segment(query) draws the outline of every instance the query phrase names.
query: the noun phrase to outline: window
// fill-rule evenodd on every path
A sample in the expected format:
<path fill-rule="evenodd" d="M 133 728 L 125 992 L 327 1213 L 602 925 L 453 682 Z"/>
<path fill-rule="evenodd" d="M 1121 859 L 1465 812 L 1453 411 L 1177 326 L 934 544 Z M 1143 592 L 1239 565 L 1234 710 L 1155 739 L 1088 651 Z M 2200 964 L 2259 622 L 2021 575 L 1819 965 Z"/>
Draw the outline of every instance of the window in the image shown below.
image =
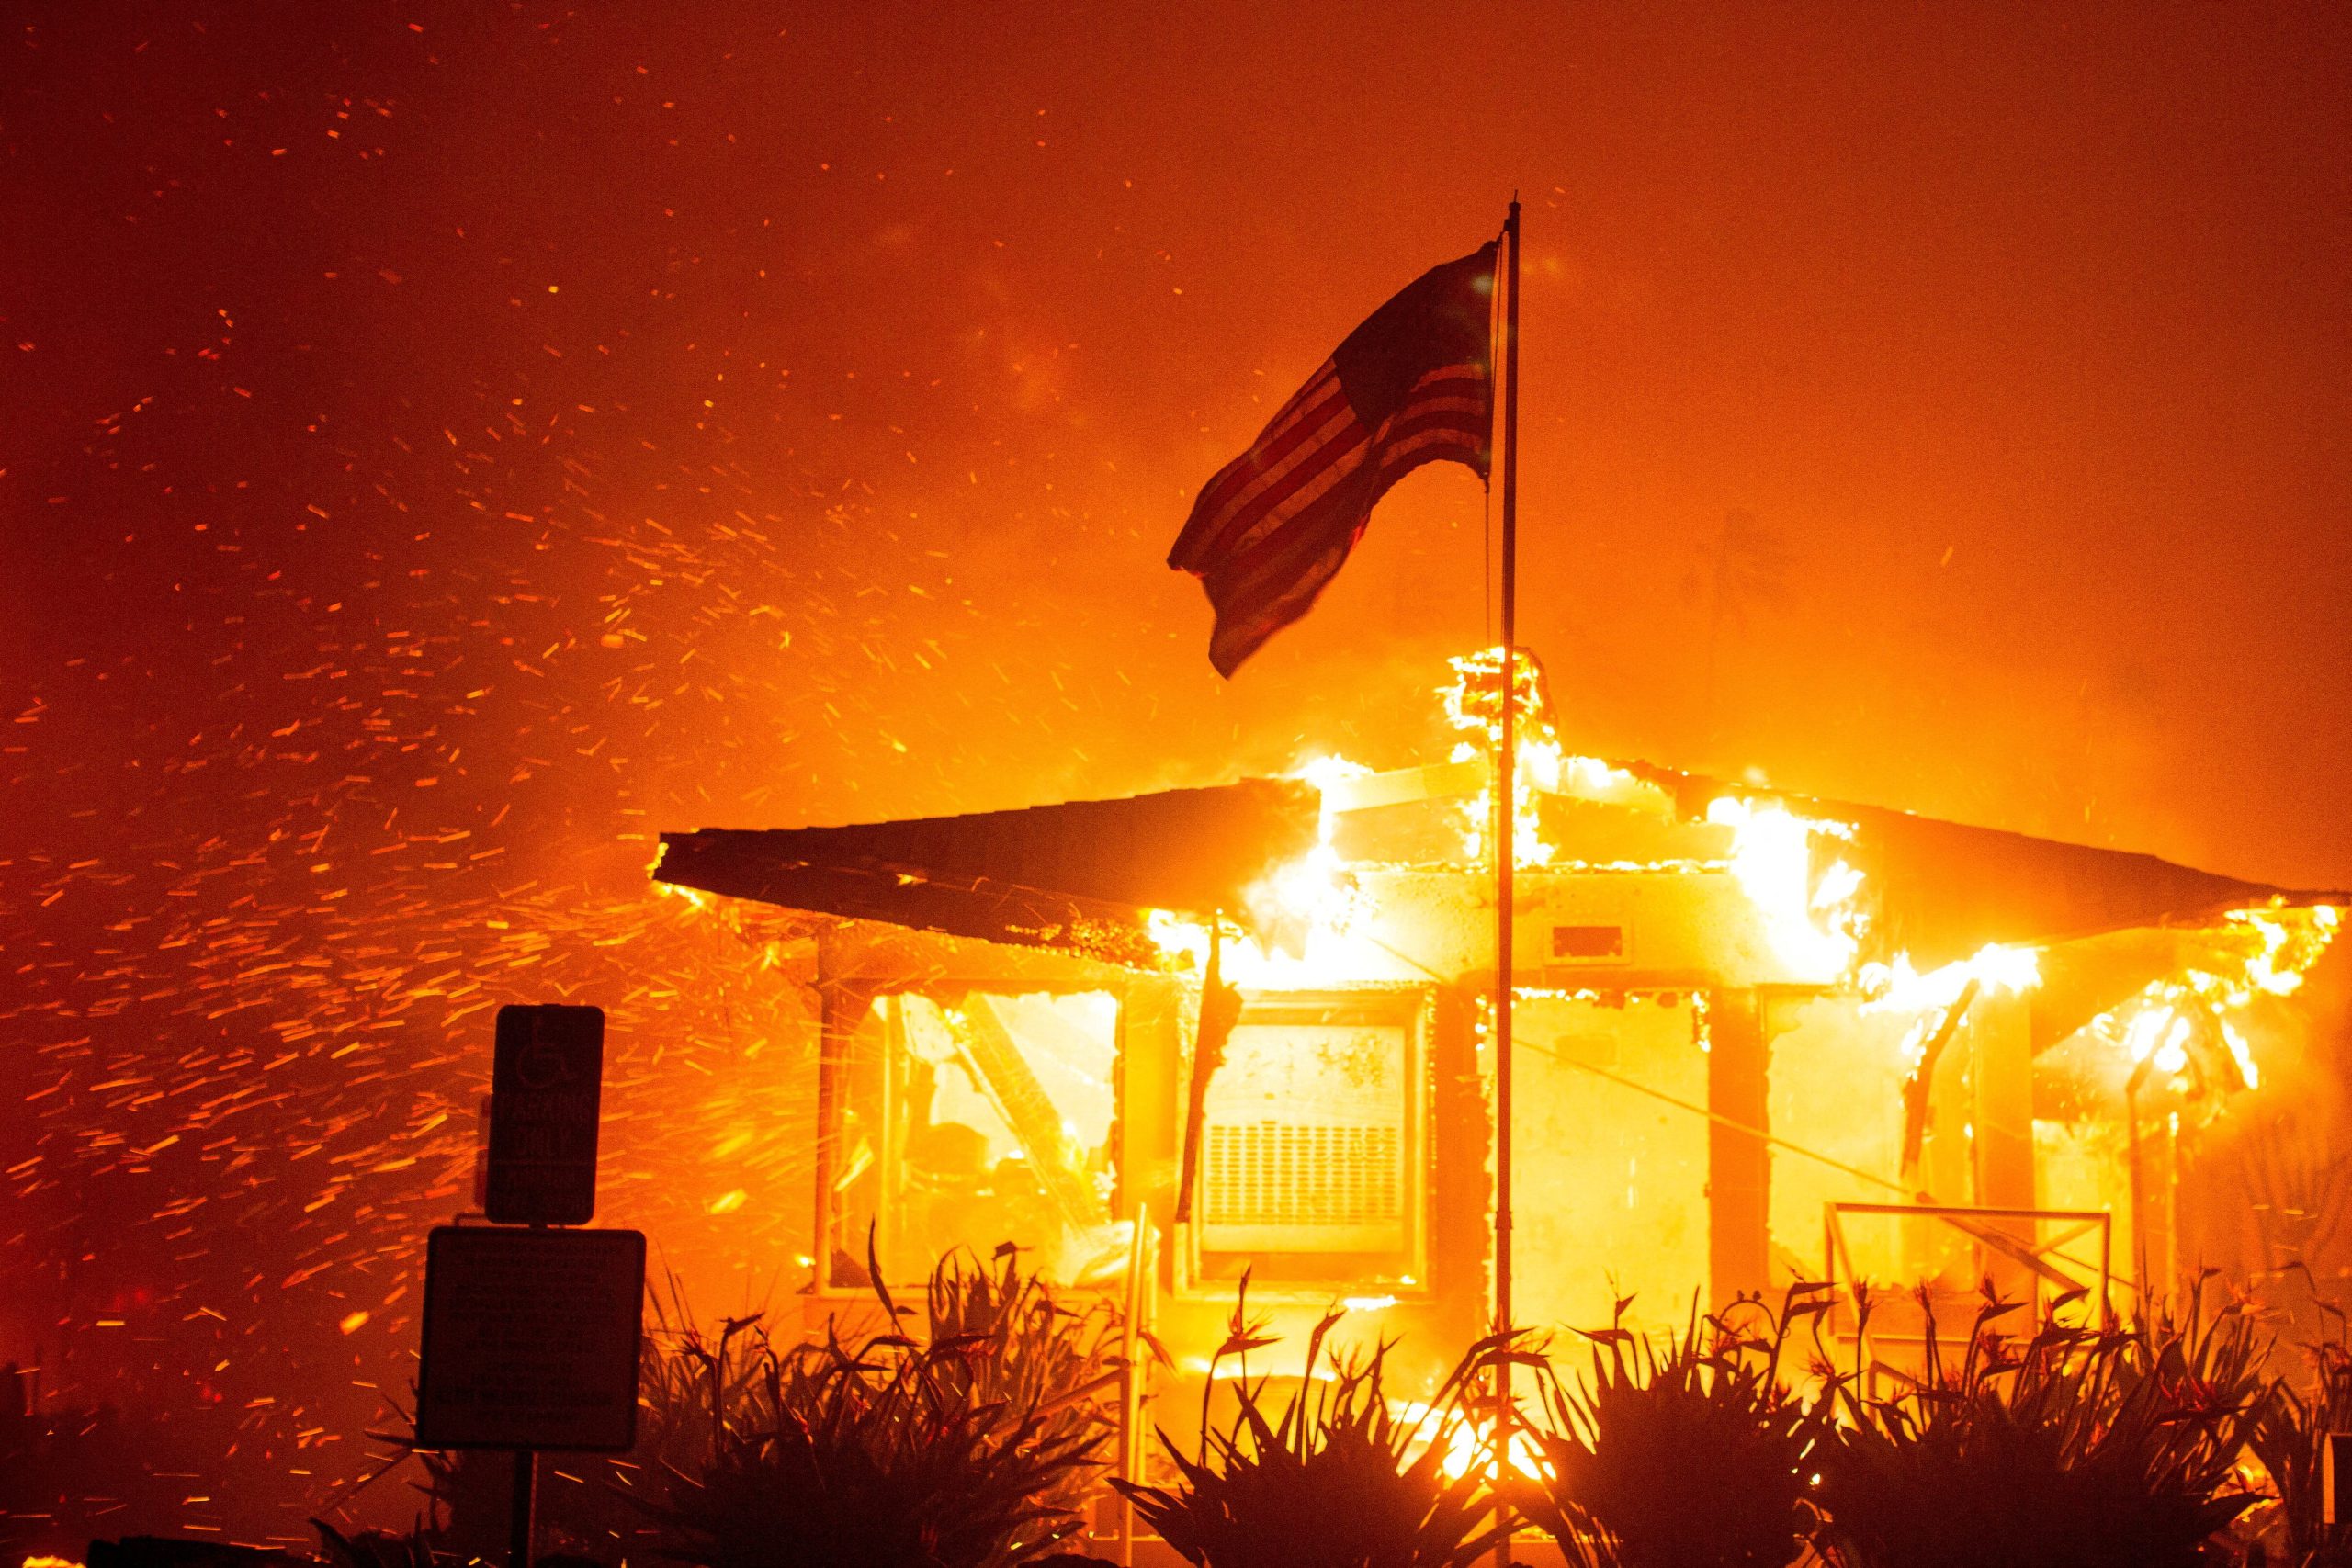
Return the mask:
<path fill-rule="evenodd" d="M 850 1042 L 842 1085 L 834 1184 L 835 1243 L 828 1283 L 854 1287 L 866 1278 L 865 1243 L 870 1226 L 886 1277 L 893 1284 L 921 1282 L 942 1256 L 961 1247 L 987 1259 L 1006 1241 L 1024 1248 L 1025 1263 L 1064 1282 L 1125 1261 L 1123 1235 L 1113 1225 L 1118 999 L 1105 992 L 1001 994 L 973 990 L 956 995 L 900 993 L 876 997 Z"/>
<path fill-rule="evenodd" d="M 1204 1100 L 1192 1253 L 1197 1279 L 1236 1279 L 1246 1266 L 1261 1283 L 1385 1282 L 1409 1287 L 1422 1278 L 1425 1060 L 1422 998 L 1415 992 L 1268 994 L 1249 998 Z"/>

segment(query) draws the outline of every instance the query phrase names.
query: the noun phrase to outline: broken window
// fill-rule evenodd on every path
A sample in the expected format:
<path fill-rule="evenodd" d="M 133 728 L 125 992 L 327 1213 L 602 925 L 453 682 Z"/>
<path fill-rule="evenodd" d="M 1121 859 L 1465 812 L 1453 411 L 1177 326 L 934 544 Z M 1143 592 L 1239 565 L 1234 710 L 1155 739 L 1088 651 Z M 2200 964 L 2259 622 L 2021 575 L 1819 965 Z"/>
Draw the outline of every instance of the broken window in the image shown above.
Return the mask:
<path fill-rule="evenodd" d="M 921 1282 L 943 1256 L 964 1247 L 986 1260 L 1005 1242 L 1023 1248 L 1025 1265 L 1065 1282 L 1124 1262 L 1125 1246 L 1112 1223 L 1115 1187 L 1115 1100 L 1119 1013 L 1118 999 L 1105 992 L 1001 994 L 973 990 L 952 997 L 902 992 L 876 997 L 849 1043 L 840 1114 L 831 1285 L 863 1283 L 868 1230 L 889 1282 Z"/>

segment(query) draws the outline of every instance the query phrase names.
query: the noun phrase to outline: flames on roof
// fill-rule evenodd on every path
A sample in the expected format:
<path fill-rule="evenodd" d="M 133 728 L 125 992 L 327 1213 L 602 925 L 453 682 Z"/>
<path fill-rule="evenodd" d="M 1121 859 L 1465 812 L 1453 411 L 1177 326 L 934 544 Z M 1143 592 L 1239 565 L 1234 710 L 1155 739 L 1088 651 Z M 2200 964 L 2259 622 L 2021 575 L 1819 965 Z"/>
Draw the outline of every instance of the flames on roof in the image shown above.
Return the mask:
<path fill-rule="evenodd" d="M 2352 897 L 2219 875 L 2162 860 L 1793 794 L 1657 766 L 1570 754 L 1555 732 L 1540 666 L 1523 650 L 1512 663 L 1521 702 L 1511 828 L 1524 888 L 1627 874 L 1727 877 L 1744 896 L 1746 938 L 1782 985 L 1848 991 L 1870 1010 L 1915 1014 L 1915 1034 L 1983 990 L 2027 996 L 2033 1051 L 2086 1032 L 2173 1080 L 2252 1086 L 2260 1073 L 2243 1025 L 2253 998 L 2290 994 L 2332 939 Z M 1147 970 L 1202 971 L 1221 924 L 1227 981 L 1266 992 L 1375 983 L 1408 970 L 1471 976 L 1498 818 L 1489 759 L 1499 738 L 1500 649 L 1452 660 L 1454 680 L 1436 694 L 1458 739 L 1446 761 L 1380 773 L 1338 758 L 1309 764 L 1301 776 L 967 815 L 836 827 L 664 834 L 653 874 L 659 883 L 828 917 L 1029 946 Z M 1451 934 L 1417 957 L 1392 942 L 1406 929 Z"/>
<path fill-rule="evenodd" d="M 716 829 L 664 834 L 653 875 L 662 883 L 797 909 L 1151 964 L 1157 951 L 1143 936 L 1146 910 L 1241 916 L 1250 886 L 1317 844 L 1320 793 L 1304 781 L 1252 779 L 1227 785 L 936 818 L 791 829 Z M 2082 846 L 1863 806 L 1818 801 L 1636 762 L 1611 765 L 1668 793 L 1683 818 L 1703 820 L 1712 803 L 1726 797 L 1780 801 L 1803 816 L 1848 823 L 1874 895 L 1871 947 L 1909 953 L 1924 967 L 1961 959 L 1991 945 L 2035 946 L 2131 929 L 2211 923 L 2234 908 L 2346 903 L 2346 895 L 2285 888 L 2204 872 L 2148 855 Z"/>

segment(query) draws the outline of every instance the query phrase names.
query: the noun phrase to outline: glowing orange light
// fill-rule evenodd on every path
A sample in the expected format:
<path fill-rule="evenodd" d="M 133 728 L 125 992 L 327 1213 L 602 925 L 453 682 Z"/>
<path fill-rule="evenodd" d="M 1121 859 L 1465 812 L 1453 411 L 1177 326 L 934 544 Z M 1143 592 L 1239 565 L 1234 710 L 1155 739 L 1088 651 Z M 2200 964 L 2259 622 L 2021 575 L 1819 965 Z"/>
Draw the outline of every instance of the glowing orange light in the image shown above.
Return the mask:
<path fill-rule="evenodd" d="M 1444 1444 L 1444 1454 L 1440 1464 L 1441 1472 L 1449 1480 L 1459 1480 L 1473 1473 L 1490 1474 L 1494 1468 L 1494 1442 L 1491 1419 L 1482 1423 L 1468 1416 L 1446 1422 L 1434 1438 Z M 1510 1468 L 1523 1478 L 1540 1480 L 1553 1474 L 1533 1433 L 1521 1425 L 1512 1432 L 1510 1452 Z M 1410 1427 L 1427 1421 L 1436 1413 L 1431 1405 L 1419 1401 L 1390 1400 L 1387 1405 L 1393 1419 Z"/>
<path fill-rule="evenodd" d="M 1733 844 L 1728 868 L 1760 915 L 1776 955 L 1803 975 L 1826 980 L 1844 978 L 1859 953 L 1862 921 L 1857 902 L 1862 874 L 1841 857 L 1816 876 L 1812 870 L 1815 839 L 1850 840 L 1854 830 L 1846 824 L 1800 817 L 1780 803 L 1725 795 L 1709 803 L 1707 821 L 1733 830 Z"/>
<path fill-rule="evenodd" d="M 2195 1040 L 2200 1021 L 2210 1024 L 2245 1088 L 2258 1088 L 2262 1076 L 2243 1022 L 2246 1008 L 2260 997 L 2292 995 L 2332 942 L 2341 922 L 2341 911 L 2331 906 L 2295 908 L 2275 905 L 2227 913 L 2214 966 L 2191 965 L 2175 976 L 2154 980 L 2135 997 L 2098 1016 L 2086 1028 L 2093 1035 L 2114 1043 L 2136 1067 L 2144 1064 L 2171 1080 L 2183 1080 L 2192 1066 L 2188 1046 Z"/>
<path fill-rule="evenodd" d="M 2040 953 L 2034 949 L 1988 944 L 1969 959 L 1956 961 L 1923 974 L 1917 970 L 1908 953 L 1898 954 L 1889 964 L 1863 964 L 1857 976 L 1865 1011 L 1936 1011 L 1953 1006 L 1971 981 L 1994 993 L 2019 994 L 2040 985 Z"/>
<path fill-rule="evenodd" d="M 1512 795 L 1513 851 L 1517 864 L 1532 867 L 1549 864 L 1556 852 L 1543 838 L 1536 796 L 1560 792 L 1566 758 L 1555 731 L 1540 668 L 1523 649 L 1513 658 L 1514 767 Z M 1438 691 L 1449 725 L 1464 737 L 1453 746 L 1449 759 L 1455 762 L 1492 760 L 1501 743 L 1502 649 L 1495 647 L 1449 660 L 1454 677 Z M 1488 858 L 1490 830 L 1496 816 L 1492 779 L 1465 808 L 1463 829 L 1465 857 L 1475 862 Z"/>

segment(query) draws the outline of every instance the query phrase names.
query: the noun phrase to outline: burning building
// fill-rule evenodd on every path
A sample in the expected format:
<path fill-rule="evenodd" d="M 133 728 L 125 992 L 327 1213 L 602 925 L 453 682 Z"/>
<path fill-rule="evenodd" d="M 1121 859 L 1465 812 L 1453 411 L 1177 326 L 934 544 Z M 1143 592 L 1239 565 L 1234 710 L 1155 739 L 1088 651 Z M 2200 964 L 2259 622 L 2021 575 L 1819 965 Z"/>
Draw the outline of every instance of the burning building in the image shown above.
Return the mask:
<path fill-rule="evenodd" d="M 811 913 L 820 1028 L 809 1308 L 813 1320 L 865 1293 L 870 1269 L 913 1281 L 946 1249 L 1015 1242 L 1061 1281 L 1134 1291 L 1180 1365 L 1199 1372 L 1221 1338 L 1239 1280 L 1282 1329 L 1345 1302 L 1359 1323 L 1433 1369 L 1481 1332 L 1493 1307 L 1497 958 L 1491 773 L 1499 658 L 1463 659 L 1445 704 L 1462 740 L 1447 760 L 1383 773 L 1330 762 L 1296 778 L 865 826 L 666 834 L 654 875 L 672 888 Z M 2131 1305 L 2181 1275 L 2177 1196 L 2204 1119 L 2261 1074 L 2248 1009 L 2295 987 L 2339 924 L 2345 896 L 2253 884 L 2167 863 L 1566 751 L 1549 723 L 1539 672 L 1522 664 L 1513 795 L 1513 1317 L 1530 1326 L 1680 1323 L 1698 1305 L 1821 1278 L 1973 1293 L 1985 1279 L 2012 1299 Z M 1897 1354 L 1906 1326 L 1897 1314 L 1873 1322 L 1873 1353 Z"/>

